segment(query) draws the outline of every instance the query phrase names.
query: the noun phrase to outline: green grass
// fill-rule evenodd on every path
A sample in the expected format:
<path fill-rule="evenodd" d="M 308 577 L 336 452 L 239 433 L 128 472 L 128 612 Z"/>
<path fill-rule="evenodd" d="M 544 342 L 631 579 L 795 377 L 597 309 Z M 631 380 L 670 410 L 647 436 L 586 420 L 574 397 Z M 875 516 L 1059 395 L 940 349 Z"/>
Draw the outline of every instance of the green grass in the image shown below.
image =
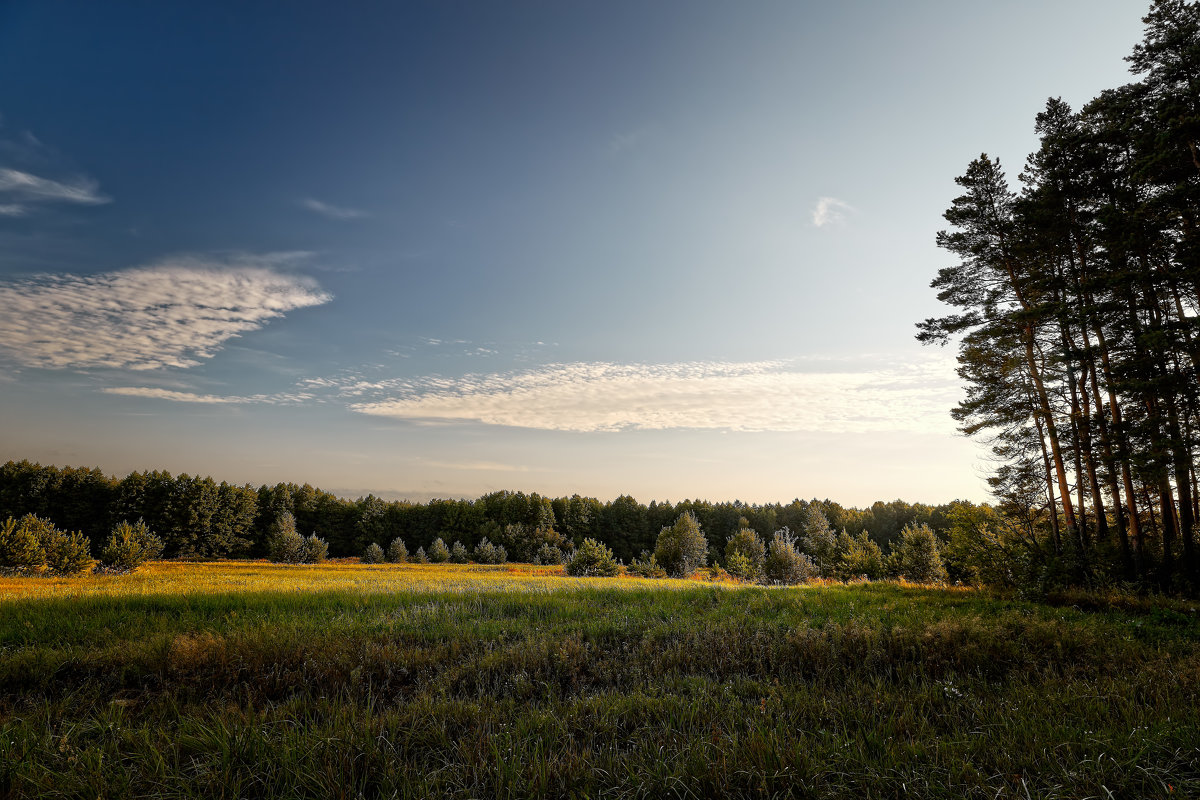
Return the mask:
<path fill-rule="evenodd" d="M 189 589 L 185 569 L 172 572 L 176 590 L 89 591 L 62 597 L 46 591 L 0 600 L 0 797 L 964 797 L 1200 797 L 1200 621 L 1193 607 L 1068 597 L 1056 606 L 1001 600 L 971 592 L 870 585 L 773 589 L 633 581 L 583 583 L 539 574 L 458 567 L 426 568 L 419 585 L 381 576 L 377 587 L 347 566 L 354 583 L 298 592 L 294 570 L 286 591 Z"/>

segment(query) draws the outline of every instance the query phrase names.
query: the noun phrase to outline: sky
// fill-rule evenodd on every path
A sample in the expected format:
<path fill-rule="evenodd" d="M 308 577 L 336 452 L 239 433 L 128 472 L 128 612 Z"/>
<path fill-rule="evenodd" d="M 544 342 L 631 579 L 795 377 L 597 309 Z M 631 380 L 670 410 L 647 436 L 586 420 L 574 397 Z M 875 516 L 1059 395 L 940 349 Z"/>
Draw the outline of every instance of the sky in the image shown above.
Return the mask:
<path fill-rule="evenodd" d="M 1123 59 L 1140 39 L 1147 4 L 1122 0 L 844 2 L 683 0 L 338 3 L 3 1 L 0 12 L 0 458 L 100 468 L 112 475 L 157 468 L 243 483 L 304 482 L 351 497 L 476 497 L 496 489 L 609 498 L 774 502 L 815 496 L 862 507 L 876 500 L 987 500 L 988 447 L 959 435 L 949 412 L 961 395 L 951 350 L 919 346 L 914 323 L 944 313 L 928 283 L 952 258 L 933 243 L 968 162 L 986 151 L 1015 179 L 1035 142 L 1033 118 L 1051 96 L 1076 106 L 1131 79 Z"/>

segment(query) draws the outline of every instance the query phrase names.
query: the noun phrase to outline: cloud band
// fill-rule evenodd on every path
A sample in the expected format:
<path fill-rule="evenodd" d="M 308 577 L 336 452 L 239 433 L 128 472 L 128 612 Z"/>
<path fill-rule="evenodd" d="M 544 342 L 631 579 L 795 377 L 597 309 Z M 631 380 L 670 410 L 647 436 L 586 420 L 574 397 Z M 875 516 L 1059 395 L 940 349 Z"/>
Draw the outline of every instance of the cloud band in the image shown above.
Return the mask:
<path fill-rule="evenodd" d="M 0 286 L 0 348 L 24 366 L 47 368 L 123 368 L 142 370 L 193 366 L 216 353 L 228 339 L 251 331 L 292 310 L 326 303 L 332 298 L 309 279 L 277 272 L 269 267 L 270 258 L 260 258 L 219 262 L 185 258 L 149 267 L 90 275 L 42 275 Z"/>

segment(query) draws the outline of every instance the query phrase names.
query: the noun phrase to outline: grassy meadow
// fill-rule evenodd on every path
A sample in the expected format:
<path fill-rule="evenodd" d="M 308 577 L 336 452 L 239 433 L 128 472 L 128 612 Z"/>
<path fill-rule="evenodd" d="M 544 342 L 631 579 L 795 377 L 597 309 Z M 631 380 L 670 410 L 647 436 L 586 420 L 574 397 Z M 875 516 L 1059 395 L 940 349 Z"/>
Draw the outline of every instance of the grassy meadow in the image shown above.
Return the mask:
<path fill-rule="evenodd" d="M 1194 605 L 1082 594 L 1047 604 L 1001 599 L 978 592 L 879 584 L 766 588 L 700 581 L 565 578 L 557 568 L 497 566 L 222 563 L 154 562 L 133 575 L 68 578 L 0 578 L 0 797 L 892 797 L 1133 798 L 1200 797 L 1200 618 Z"/>

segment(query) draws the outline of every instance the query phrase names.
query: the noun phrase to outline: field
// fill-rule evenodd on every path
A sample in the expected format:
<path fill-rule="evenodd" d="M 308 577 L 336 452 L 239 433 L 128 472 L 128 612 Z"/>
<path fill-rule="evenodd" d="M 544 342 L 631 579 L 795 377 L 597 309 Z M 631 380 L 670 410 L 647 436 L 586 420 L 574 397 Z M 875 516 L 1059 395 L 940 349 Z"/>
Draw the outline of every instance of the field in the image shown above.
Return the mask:
<path fill-rule="evenodd" d="M 895 797 L 1132 798 L 1200 796 L 1200 622 L 1194 604 L 1079 595 L 1050 604 L 1005 600 L 970 591 L 879 584 L 775 589 L 693 581 L 575 580 L 550 568 L 400 565 L 279 566 L 259 562 L 192 564 L 160 562 L 129 576 L 0 579 L 0 797 Z"/>

